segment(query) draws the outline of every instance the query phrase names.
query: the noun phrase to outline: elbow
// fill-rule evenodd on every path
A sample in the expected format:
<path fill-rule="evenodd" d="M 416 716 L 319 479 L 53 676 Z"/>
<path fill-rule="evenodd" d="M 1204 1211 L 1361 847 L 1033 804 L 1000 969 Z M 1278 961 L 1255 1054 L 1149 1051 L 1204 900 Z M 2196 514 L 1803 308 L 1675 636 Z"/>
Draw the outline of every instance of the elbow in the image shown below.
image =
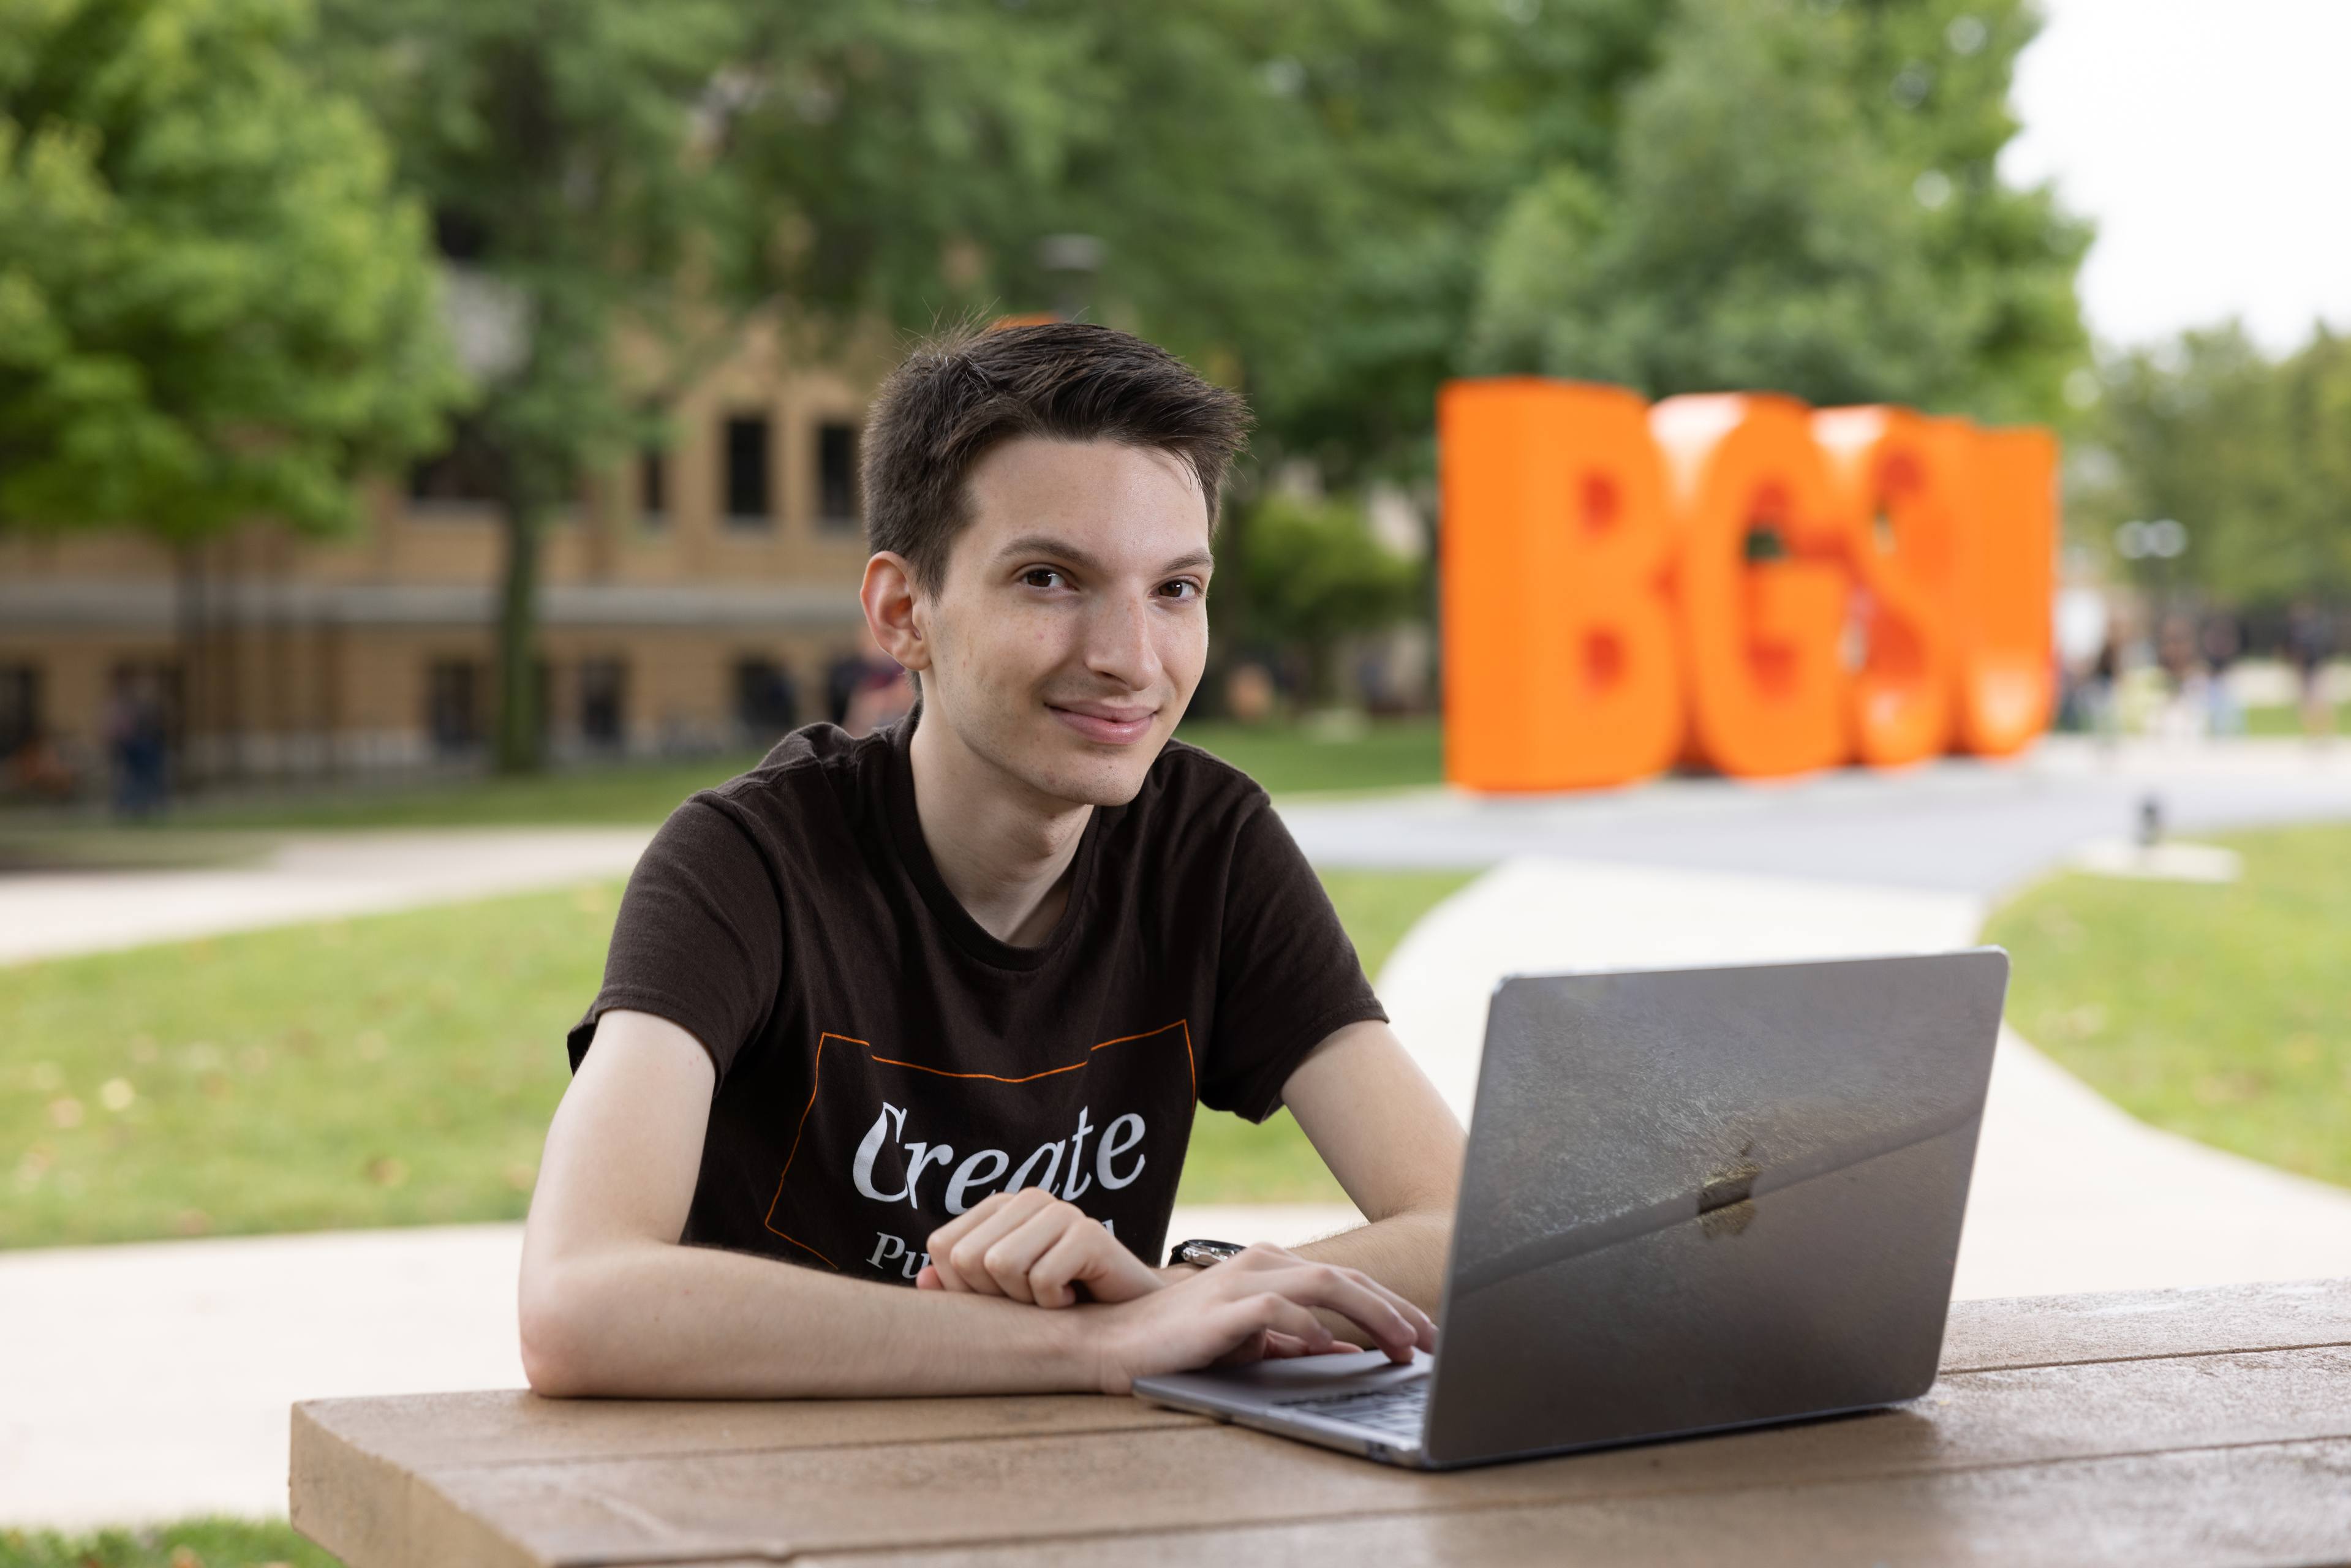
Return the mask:
<path fill-rule="evenodd" d="M 530 1392 L 547 1398 L 572 1398 L 588 1396 L 594 1392 L 593 1380 L 586 1375 L 582 1363 L 544 1325 L 535 1328 L 526 1322 L 520 1343 L 521 1364 Z"/>
<path fill-rule="evenodd" d="M 549 1287 L 554 1282 L 525 1273 L 519 1294 L 518 1325 L 520 1359 L 527 1382 L 533 1394 L 553 1398 L 587 1397 L 604 1392 L 604 1376 L 589 1312 L 573 1292 Z"/>

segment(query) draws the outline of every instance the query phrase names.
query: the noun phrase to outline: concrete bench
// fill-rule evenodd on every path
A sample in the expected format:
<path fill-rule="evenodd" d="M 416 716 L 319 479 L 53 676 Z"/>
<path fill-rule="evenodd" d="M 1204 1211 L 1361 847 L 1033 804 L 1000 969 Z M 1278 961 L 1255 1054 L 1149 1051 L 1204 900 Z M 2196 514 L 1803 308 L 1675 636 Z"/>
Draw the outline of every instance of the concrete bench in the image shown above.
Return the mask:
<path fill-rule="evenodd" d="M 1125 1399 L 1083 1396 L 743 1403 L 549 1401 L 520 1392 L 309 1401 L 292 1411 L 293 1522 L 354 1568 L 826 1563 L 870 1564 L 1378 1563 L 1705 1562 L 2295 1563 L 2351 1558 L 2351 1280 L 2210 1289 L 1957 1302 L 1951 1311 L 1940 1381 L 1917 1404 L 1855 1416 L 1436 1475 L 1395 1470 Z"/>

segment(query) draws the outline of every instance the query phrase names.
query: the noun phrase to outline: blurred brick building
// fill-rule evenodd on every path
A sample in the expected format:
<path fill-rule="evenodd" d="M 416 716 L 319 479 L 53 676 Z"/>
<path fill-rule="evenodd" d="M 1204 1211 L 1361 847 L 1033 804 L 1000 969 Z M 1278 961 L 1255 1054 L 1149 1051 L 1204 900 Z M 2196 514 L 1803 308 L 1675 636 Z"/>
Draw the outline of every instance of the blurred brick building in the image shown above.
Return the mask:
<path fill-rule="evenodd" d="M 344 538 L 305 538 L 257 525 L 181 558 L 131 532 L 0 538 L 0 759 L 17 755 L 20 789 L 34 749 L 89 787 L 104 779 L 109 723 L 135 690 L 159 694 L 183 767 L 207 777 L 269 778 L 474 763 L 486 753 L 493 717 L 492 635 L 504 535 L 463 444 L 397 482 L 366 486 L 363 526 Z M 674 443 L 600 474 L 547 532 L 539 599 L 543 715 L 550 756 L 679 754 L 766 743 L 794 723 L 826 716 L 828 669 L 867 650 L 854 591 L 865 557 L 857 498 L 858 431 L 882 362 L 853 371 L 789 358 L 772 327 L 758 327 L 670 410 Z"/>

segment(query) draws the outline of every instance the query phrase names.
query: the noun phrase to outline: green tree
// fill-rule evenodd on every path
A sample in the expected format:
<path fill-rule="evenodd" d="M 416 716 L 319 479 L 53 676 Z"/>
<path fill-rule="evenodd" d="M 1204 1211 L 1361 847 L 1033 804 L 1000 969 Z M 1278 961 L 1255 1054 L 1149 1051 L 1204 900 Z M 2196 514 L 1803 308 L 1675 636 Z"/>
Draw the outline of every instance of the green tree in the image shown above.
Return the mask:
<path fill-rule="evenodd" d="M 1303 327 L 1296 354 L 1251 353 L 1251 386 L 1268 453 L 1308 455 L 1332 479 L 1349 484 L 1374 474 L 1410 481 L 1434 474 L 1433 403 L 1437 385 L 1474 367 L 1466 352 L 1491 235 L 1517 193 L 1554 166 L 1603 170 L 1613 157 L 1626 96 L 1651 68 L 1666 9 L 1651 0 L 1411 0 L 1279 6 L 1290 28 L 1264 69 L 1305 108 L 1328 193 L 1327 239 L 1312 258 L 1313 288 L 1283 309 Z"/>
<path fill-rule="evenodd" d="M 1087 298 L 1092 317 L 1150 334 L 1249 392 L 1259 415 L 1261 455 L 1307 454 L 1338 477 L 1425 462 L 1435 384 L 1456 371 L 1487 232 L 1513 191 L 1554 157 L 1602 158 L 1612 141 L 1619 96 L 1647 65 L 1657 10 L 1648 0 L 1302 0 L 1279 6 L 1220 0 L 1171 6 L 1138 0 L 938 0 L 880 6 L 818 0 L 768 23 L 749 78 L 768 84 L 731 124 L 754 189 L 790 234 L 771 287 L 796 301 L 834 312 L 859 306 L 911 328 L 961 310 L 1045 308 L 1070 293 L 1039 255 L 1041 237 L 1073 233 L 1097 240 L 1101 265 Z"/>
<path fill-rule="evenodd" d="M 759 84 L 727 131 L 747 197 L 772 217 L 782 240 L 748 255 L 762 288 L 841 322 L 865 313 L 915 329 L 947 317 L 1077 306 L 1091 317 L 1149 333 L 1216 374 L 1253 384 L 1310 350 L 1329 261 L 1342 248 L 1332 214 L 1342 198 L 1312 109 L 1287 88 L 1285 40 L 1299 23 L 1286 9 L 1221 0 L 1173 7 L 1135 0 L 935 0 L 893 6 L 818 0 L 762 25 L 747 77 Z M 1060 276 L 1042 242 L 1054 235 L 1083 235 L 1095 259 L 1084 279 Z"/>
<path fill-rule="evenodd" d="M 352 521 L 354 474 L 433 443 L 439 412 L 455 392 L 418 209 L 392 193 L 388 152 L 358 104 L 324 89 L 298 64 L 313 24 L 301 0 L 0 0 L 0 526 L 26 529 L 127 524 L 180 546 L 260 517 L 321 530 Z"/>
<path fill-rule="evenodd" d="M 1058 286 L 1039 242 L 1060 232 L 1090 235 L 1118 261 L 1105 305 L 1216 366 L 1219 345 L 1294 329 L 1282 308 L 1309 286 L 1311 247 L 1285 243 L 1312 191 L 1280 156 L 1276 99 L 1259 89 L 1239 3 L 1199 8 L 1044 3 L 1025 11 L 986 0 L 882 5 L 826 0 L 782 7 L 701 0 L 649 7 L 611 0 L 327 0 L 335 61 L 393 131 L 404 179 L 432 207 L 444 245 L 473 287 L 519 324 L 524 350 L 486 375 L 465 434 L 487 458 L 507 538 L 498 632 L 498 761 L 510 769 L 538 761 L 532 653 L 541 535 L 594 466 L 646 432 L 647 413 L 759 310 L 772 308 L 807 347 L 836 348 L 880 322 L 907 328 L 1049 304 Z M 651 340 L 661 374 L 625 374 L 620 345 L 631 334 Z"/>
<path fill-rule="evenodd" d="M 2175 518 L 2189 529 L 2189 550 L 2177 563 L 2120 562 L 2122 570 L 2141 575 L 2166 574 L 2240 608 L 2273 611 L 2309 595 L 2351 601 L 2351 341 L 2322 328 L 2304 349 L 2273 361 L 2233 324 L 2184 333 L 2173 342 L 2114 354 L 2103 370 L 2104 392 L 2070 498 L 2082 538 L 2111 553 L 2116 526 L 2129 519 Z"/>
<path fill-rule="evenodd" d="M 1984 0 L 1980 39 L 1956 0 L 1886 0 L 1793 11 L 1764 0 L 1697 0 L 1683 13 L 1643 0 L 1203 0 L 1176 7 L 1143 0 L 808 0 L 788 7 L 697 0 L 646 10 L 607 0 L 329 0 L 341 57 L 397 132 L 405 176 L 533 328 L 529 358 L 487 386 L 473 431 L 509 476 L 509 556 L 500 645 L 506 760 L 528 761 L 531 611 L 538 521 L 594 460 L 639 429 L 644 387 L 613 373 L 622 324 L 651 329 L 685 368 L 755 306 L 776 305 L 820 347 L 879 323 L 921 330 L 946 318 L 1068 305 L 1162 340 L 1252 399 L 1261 462 L 1304 455 L 1337 483 L 1430 471 L 1433 393 L 1444 377 L 1504 361 L 1604 373 L 1544 346 L 1625 317 L 1647 326 L 1610 372 L 1665 390 L 1732 364 L 1747 381 L 1995 408 L 2043 402 L 2079 347 L 2070 283 L 2080 235 L 1991 178 L 1989 158 L 2007 135 L 2006 68 L 2030 27 L 2019 0 Z M 1559 266 L 1557 228 L 1587 220 L 1601 231 L 1589 256 Z M 1892 89 L 1917 50 L 1941 50 L 1928 90 Z M 1674 210 L 1682 194 L 1723 190 L 1744 204 L 1721 215 Z M 1083 235 L 1057 256 L 1099 258 L 1075 278 L 1040 242 Z M 1918 194 L 1931 167 L 1956 193 L 1930 211 Z M 1227 549 L 1246 557 L 1250 508 L 1236 507 Z M 1708 36 L 1719 20 L 1765 56 Z"/>
<path fill-rule="evenodd" d="M 1308 500 L 1272 490 L 1250 507 L 1240 567 L 1249 591 L 1246 637 L 1301 650 L 1308 659 L 1315 698 L 1328 698 L 1337 685 L 1333 660 L 1341 640 L 1351 634 L 1381 631 L 1406 619 L 1417 606 L 1421 578 L 1419 564 L 1393 554 L 1373 537 L 1361 508 L 1342 500 Z"/>
<path fill-rule="evenodd" d="M 1798 6 L 1784 0 L 1684 0 L 1661 39 L 1656 68 L 1626 96 L 1621 132 L 1606 167 L 1562 162 L 1519 193 L 1495 232 L 1473 335 L 1476 363 L 1625 382 L 1652 394 L 1767 387 L 1824 403 L 1887 401 L 1999 417 L 2060 415 L 2064 378 L 2087 353 L 2072 284 L 2088 233 L 2057 214 L 2047 193 L 2003 188 L 1991 160 L 2015 127 L 2005 106 L 2010 64 L 2031 33 L 2031 16 L 2014 0 L 1963 6 L 1937 0 Z"/>
<path fill-rule="evenodd" d="M 685 335 L 684 271 L 693 259 L 721 279 L 734 262 L 725 162 L 711 151 L 727 103 L 724 70 L 746 43 L 744 11 L 727 0 L 676 0 L 656 6 L 606 0 L 325 0 L 323 58 L 373 107 L 396 145 L 402 183 L 427 205 L 459 287 L 478 309 L 473 352 L 480 395 L 465 415 L 461 439 L 483 455 L 506 535 L 496 635 L 496 762 L 508 771 L 539 763 L 534 651 L 543 536 L 557 512 L 580 499 L 590 468 L 646 431 L 643 388 L 622 373 L 620 341 L 632 329 L 670 343 Z"/>

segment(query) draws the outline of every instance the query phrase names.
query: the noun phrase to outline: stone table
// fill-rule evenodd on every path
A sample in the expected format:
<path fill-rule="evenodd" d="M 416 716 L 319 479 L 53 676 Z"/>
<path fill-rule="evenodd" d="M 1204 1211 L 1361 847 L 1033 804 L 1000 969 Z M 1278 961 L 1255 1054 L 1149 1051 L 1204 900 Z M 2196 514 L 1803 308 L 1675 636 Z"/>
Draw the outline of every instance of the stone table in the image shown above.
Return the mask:
<path fill-rule="evenodd" d="M 2273 1563 L 2351 1561 L 2351 1280 L 1955 1303 L 1938 1385 L 1916 1404 L 1853 1416 L 1439 1474 L 1398 1470 L 1126 1399 L 1081 1396 L 821 1402 L 554 1402 L 519 1392 L 310 1401 L 293 1409 L 290 1498 L 294 1524 L 354 1567 L 808 1563 L 872 1564 L 1377 1563 L 1383 1568 L 1425 1563 L 1948 1562 Z"/>

